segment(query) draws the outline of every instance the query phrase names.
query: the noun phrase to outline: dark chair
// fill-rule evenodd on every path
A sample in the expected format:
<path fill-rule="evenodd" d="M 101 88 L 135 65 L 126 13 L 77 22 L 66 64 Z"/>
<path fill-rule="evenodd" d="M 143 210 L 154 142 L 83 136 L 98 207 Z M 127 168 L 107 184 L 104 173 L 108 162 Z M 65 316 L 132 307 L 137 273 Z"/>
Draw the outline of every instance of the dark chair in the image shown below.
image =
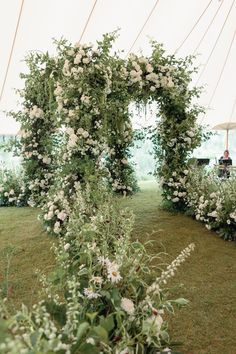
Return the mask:
<path fill-rule="evenodd" d="M 209 165 L 210 161 L 210 159 L 208 158 L 197 158 L 197 166 L 204 166 Z"/>
<path fill-rule="evenodd" d="M 218 176 L 221 178 L 229 178 L 230 176 L 229 166 L 233 165 L 232 164 L 232 160 L 231 158 L 227 159 L 221 158 L 219 160 L 220 169 L 219 167 L 219 172 Z"/>

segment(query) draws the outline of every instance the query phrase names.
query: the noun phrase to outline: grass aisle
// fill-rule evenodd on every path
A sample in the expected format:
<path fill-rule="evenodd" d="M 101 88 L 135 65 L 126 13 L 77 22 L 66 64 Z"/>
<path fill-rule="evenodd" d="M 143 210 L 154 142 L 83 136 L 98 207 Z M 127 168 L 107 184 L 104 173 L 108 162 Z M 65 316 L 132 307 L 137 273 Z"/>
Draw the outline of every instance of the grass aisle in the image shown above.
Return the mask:
<path fill-rule="evenodd" d="M 157 241 L 152 250 L 158 252 L 162 249 L 161 244 L 166 248 L 171 260 L 184 248 L 193 241 L 197 247 L 190 257 L 179 269 L 175 278 L 171 281 L 171 285 L 182 283 L 183 287 L 178 292 L 179 296 L 184 297 L 190 301 L 189 306 L 176 312 L 176 316 L 171 324 L 171 336 L 184 342 L 183 352 L 187 354 L 236 354 L 235 324 L 236 314 L 236 266 L 235 257 L 236 247 L 235 243 L 226 242 L 218 238 L 214 232 L 209 231 L 200 223 L 184 215 L 165 212 L 159 208 L 160 200 L 155 182 L 142 182 L 141 191 L 133 197 L 128 199 L 122 199 L 121 205 L 132 208 L 136 216 L 134 237 L 143 240 L 151 239 Z"/>
<path fill-rule="evenodd" d="M 54 257 L 53 253 L 50 249 L 54 239 L 45 234 L 42 230 L 42 226 L 37 219 L 38 210 L 30 208 L 20 208 L 10 207 L 8 208 L 0 208 L 0 288 L 3 292 L 4 296 L 8 293 L 10 304 L 13 308 L 18 307 L 23 302 L 29 306 L 33 305 L 38 298 L 38 293 L 41 287 L 35 272 L 38 268 L 46 274 L 50 272 L 54 264 Z"/>
<path fill-rule="evenodd" d="M 189 217 L 179 214 L 171 214 L 160 209 L 159 205 L 161 200 L 155 183 L 146 182 L 141 185 L 142 190 L 131 198 L 121 199 L 121 206 L 132 208 L 136 216 L 135 228 L 133 233 L 134 237 L 144 241 L 150 239 L 155 240 L 155 248 L 152 246 L 152 252 L 158 252 L 165 247 L 170 256 L 170 262 L 184 248 L 191 242 L 196 243 L 196 248 L 190 257 L 179 269 L 176 277 L 171 281 L 171 285 L 182 283 L 183 287 L 178 292 L 178 296 L 184 297 L 191 301 L 189 306 L 177 312 L 171 324 L 171 332 L 173 337 L 184 342 L 183 354 L 236 354 L 235 328 L 236 308 L 236 264 L 235 260 L 236 244 L 221 240 L 212 232 L 208 231 L 202 224 L 193 220 Z M 40 286 L 35 275 L 35 269 L 39 268 L 47 273 L 51 270 L 54 264 L 54 258 L 50 246 L 55 239 L 44 234 L 41 226 L 37 219 L 38 210 L 29 208 L 0 208 L 0 289 L 6 290 L 6 278 L 5 273 L 7 261 L 6 256 L 6 251 L 13 250 L 13 254 L 9 270 L 9 295 L 14 306 L 18 306 L 22 301 L 29 305 L 33 304 L 37 299 L 37 294 Z"/>

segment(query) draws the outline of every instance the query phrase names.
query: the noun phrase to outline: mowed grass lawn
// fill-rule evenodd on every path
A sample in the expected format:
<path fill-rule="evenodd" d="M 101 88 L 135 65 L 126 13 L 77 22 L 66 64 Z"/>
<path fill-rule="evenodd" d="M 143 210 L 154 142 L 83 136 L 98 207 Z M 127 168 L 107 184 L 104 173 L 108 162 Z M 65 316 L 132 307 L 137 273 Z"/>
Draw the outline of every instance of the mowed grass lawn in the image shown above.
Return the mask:
<path fill-rule="evenodd" d="M 51 271 L 55 263 L 53 252 L 51 249 L 54 239 L 43 232 L 42 226 L 37 219 L 39 210 L 30 208 L 10 208 L 0 208 L 0 287 L 5 297 L 8 292 L 10 307 L 19 307 L 22 302 L 30 306 L 33 305 L 38 298 L 38 294 L 41 287 L 36 271 L 40 270 L 47 274 Z"/>
<path fill-rule="evenodd" d="M 213 232 L 206 229 L 204 225 L 187 216 L 180 214 L 173 214 L 160 209 L 160 195 L 155 182 L 143 182 L 139 193 L 131 198 L 122 200 L 120 204 L 132 208 L 136 216 L 133 236 L 141 240 L 155 240 L 155 246 L 152 247 L 151 252 L 159 252 L 165 248 L 169 255 L 169 261 L 173 260 L 189 243 L 195 243 L 196 247 L 193 253 L 179 269 L 175 277 L 170 280 L 169 285 L 174 287 L 181 283 L 182 287 L 178 290 L 173 292 L 174 296 L 184 297 L 190 301 L 187 307 L 176 312 L 170 323 L 171 334 L 174 339 L 182 341 L 184 345 L 181 351 L 187 354 L 236 354 L 236 338 L 235 334 L 236 312 L 236 243 L 227 242 L 222 240 Z"/>
<path fill-rule="evenodd" d="M 171 279 L 169 285 L 174 288 L 181 283 L 182 287 L 172 290 L 173 298 L 182 296 L 191 301 L 187 307 L 176 312 L 175 316 L 170 319 L 170 332 L 173 339 L 184 342 L 181 351 L 186 354 L 236 354 L 235 326 L 236 312 L 236 264 L 235 260 L 236 244 L 223 241 L 213 232 L 209 231 L 200 223 L 184 215 L 169 213 L 160 209 L 160 195 L 155 182 L 142 182 L 141 191 L 131 198 L 123 198 L 119 200 L 121 207 L 130 207 L 134 211 L 136 218 L 133 233 L 133 238 L 143 241 L 154 240 L 154 244 L 150 250 L 155 253 L 165 250 L 169 253 L 168 259 L 170 263 L 189 243 L 194 242 L 196 246 L 195 251 L 179 269 L 175 277 Z M 6 289 L 5 269 L 6 265 L 6 251 L 13 251 L 9 277 L 9 293 L 12 303 L 17 307 L 22 301 L 30 306 L 36 301 L 40 285 L 35 274 L 37 268 L 49 273 L 54 266 L 54 257 L 50 248 L 55 239 L 46 235 L 37 219 L 38 210 L 27 208 L 0 208 L 0 288 Z"/>

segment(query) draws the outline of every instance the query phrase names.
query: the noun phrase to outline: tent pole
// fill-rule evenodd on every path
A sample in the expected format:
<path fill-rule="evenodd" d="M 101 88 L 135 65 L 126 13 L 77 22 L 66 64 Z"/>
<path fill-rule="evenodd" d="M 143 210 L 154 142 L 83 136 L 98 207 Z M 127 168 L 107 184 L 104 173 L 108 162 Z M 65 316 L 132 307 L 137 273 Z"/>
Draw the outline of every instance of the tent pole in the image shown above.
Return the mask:
<path fill-rule="evenodd" d="M 226 150 L 228 150 L 228 137 L 229 131 L 227 128 L 226 133 Z"/>

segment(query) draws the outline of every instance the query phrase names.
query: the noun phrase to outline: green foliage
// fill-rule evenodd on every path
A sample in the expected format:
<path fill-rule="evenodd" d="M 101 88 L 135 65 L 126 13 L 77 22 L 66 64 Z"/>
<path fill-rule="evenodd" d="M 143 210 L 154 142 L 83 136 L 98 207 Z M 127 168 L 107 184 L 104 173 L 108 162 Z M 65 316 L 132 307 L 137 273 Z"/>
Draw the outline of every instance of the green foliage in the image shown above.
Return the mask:
<path fill-rule="evenodd" d="M 0 168 L 0 206 L 23 206 L 27 205 L 27 201 L 29 196 L 29 191 L 27 190 L 25 177 L 20 169 L 9 169 L 3 165 Z"/>
<path fill-rule="evenodd" d="M 222 178 L 218 178 L 215 172 L 208 173 L 203 169 L 193 168 L 186 182 L 186 192 L 187 190 L 186 198 L 187 212 L 198 220 L 199 220 L 205 223 L 207 228 L 215 230 L 224 240 L 236 240 L 236 212 L 235 214 L 236 206 L 236 178 L 234 175 L 227 179 Z"/>
<path fill-rule="evenodd" d="M 0 347 L 1 353 L 14 354 L 22 352 L 43 353 L 90 353 L 133 352 L 141 348 L 145 352 L 153 352 L 175 347 L 171 341 L 167 330 L 166 313 L 173 312 L 173 306 L 184 306 L 188 303 L 183 298 L 172 300 L 167 298 L 168 291 L 165 284 L 193 249 L 193 244 L 186 248 L 164 271 L 160 264 L 153 268 L 153 260 L 158 258 L 161 264 L 160 255 L 148 255 L 145 245 L 137 241 L 133 242 L 130 237 L 133 225 L 133 215 L 129 211 L 120 209 L 115 203 L 111 195 L 106 193 L 106 187 L 97 185 L 96 191 L 88 186 L 85 191 L 77 190 L 73 211 L 67 225 L 66 235 L 59 240 L 59 245 L 54 248 L 57 261 L 57 268 L 49 279 L 42 277 L 45 298 L 30 310 L 24 306 L 15 316 L 9 316 L 4 301 L 0 303 L 1 312 L 0 341 Z"/>
<path fill-rule="evenodd" d="M 56 103 L 53 91 L 54 91 L 55 79 L 57 76 L 57 64 L 55 59 L 50 57 L 48 53 L 44 54 L 40 53 L 32 53 L 27 56 L 25 60 L 29 70 L 27 74 L 21 74 L 21 77 L 24 81 L 24 89 L 18 91 L 22 102 L 22 110 L 18 112 L 9 112 L 9 115 L 16 119 L 21 124 L 20 137 L 20 143 L 17 139 L 16 149 L 15 153 L 19 154 L 22 158 L 22 165 L 28 182 L 27 187 L 31 192 L 31 196 L 29 201 L 31 205 L 39 204 L 43 197 L 47 192 L 49 187 L 52 182 L 54 169 L 52 154 L 53 150 L 53 136 L 57 127 L 57 118 L 55 114 L 56 108 Z"/>
<path fill-rule="evenodd" d="M 92 176 L 103 176 L 114 192 L 128 195 L 138 190 L 133 167 L 129 161 L 135 133 L 132 128 L 129 109 L 130 102 L 140 106 L 153 101 L 158 107 L 161 120 L 157 120 L 158 128 L 151 131 L 155 157 L 159 161 L 155 172 L 162 181 L 164 199 L 172 201 L 176 208 L 184 208 L 184 202 L 181 197 L 177 203 L 172 196 L 174 186 L 170 185 L 169 181 L 173 173 L 177 173 L 179 179 L 183 177 L 187 158 L 194 148 L 200 144 L 203 132 L 196 126 L 196 119 L 202 108 L 191 104 L 192 100 L 199 95 L 199 90 L 195 88 L 190 91 L 188 87 L 191 80 L 193 58 L 177 59 L 173 56 L 166 56 L 162 46 L 153 41 L 150 58 L 132 54 L 125 60 L 120 58 L 117 53 L 110 54 L 117 32 L 103 36 L 96 46 L 77 43 L 73 45 L 62 39 L 56 43 L 57 57 L 52 57 L 47 53 L 30 54 L 26 59 L 30 71 L 26 74 L 22 74 L 26 87 L 20 92 L 23 102 L 23 110 L 17 113 L 11 113 L 21 124 L 21 154 L 23 158 L 23 166 L 29 183 L 28 187 L 31 191 L 31 204 L 44 204 L 44 199 L 52 185 L 61 185 L 68 184 L 71 196 L 76 191 L 74 184 L 91 182 Z"/>

